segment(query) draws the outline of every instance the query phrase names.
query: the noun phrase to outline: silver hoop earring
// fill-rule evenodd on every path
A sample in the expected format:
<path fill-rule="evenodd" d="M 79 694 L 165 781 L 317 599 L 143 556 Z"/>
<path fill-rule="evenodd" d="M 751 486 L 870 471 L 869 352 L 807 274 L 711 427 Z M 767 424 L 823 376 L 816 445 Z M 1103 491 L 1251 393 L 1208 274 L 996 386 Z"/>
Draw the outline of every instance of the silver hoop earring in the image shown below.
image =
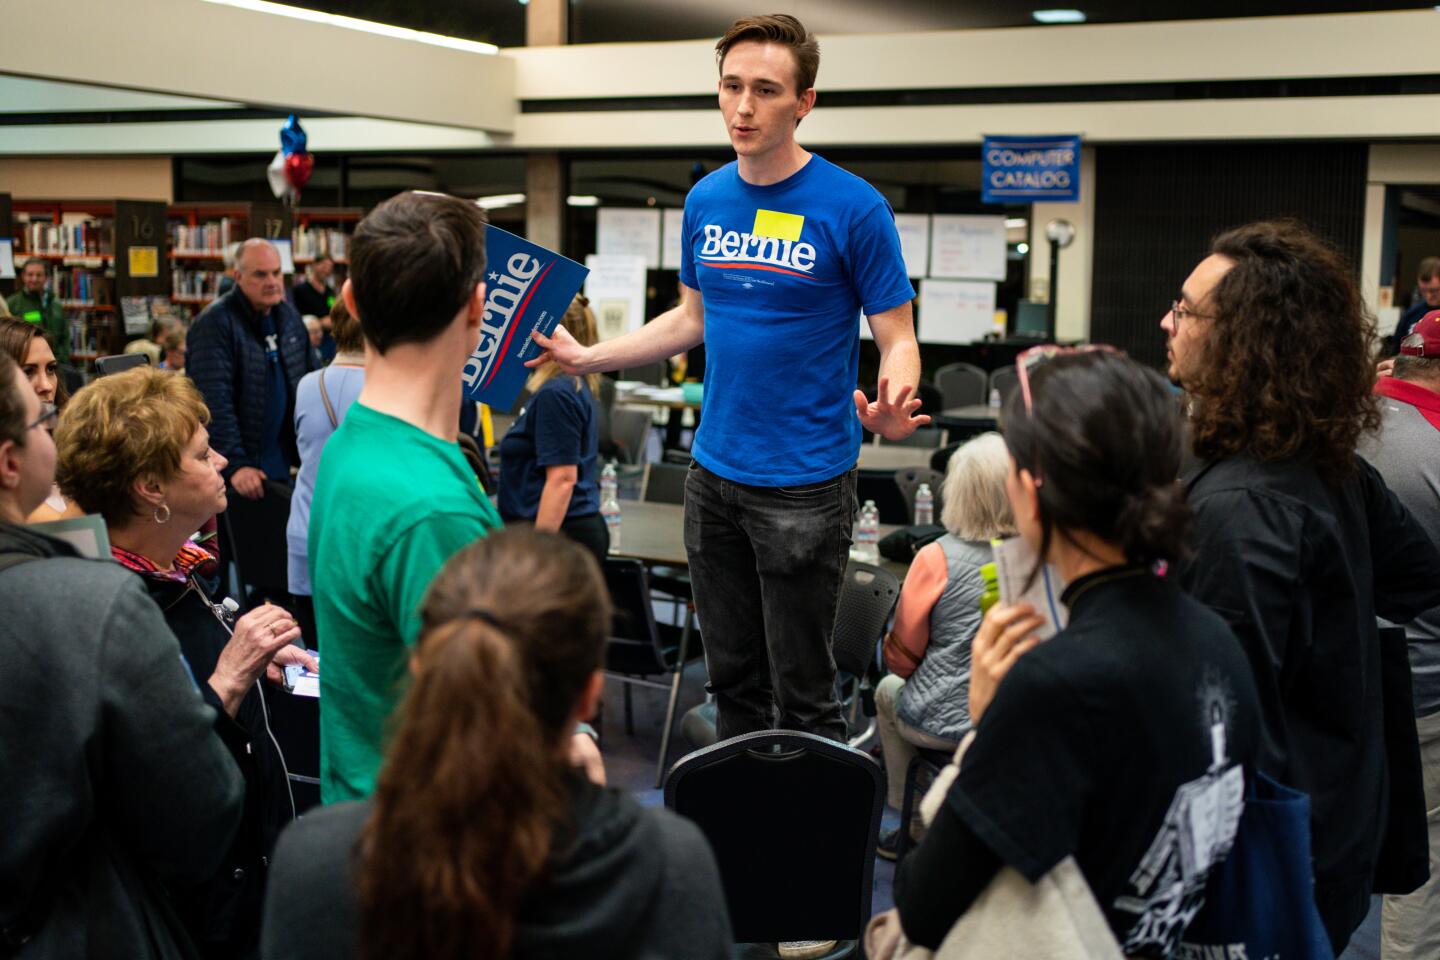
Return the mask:
<path fill-rule="evenodd" d="M 162 503 L 154 509 L 153 516 L 154 522 L 158 525 L 162 525 L 168 522 L 171 518 L 171 510 L 166 503 Z"/>

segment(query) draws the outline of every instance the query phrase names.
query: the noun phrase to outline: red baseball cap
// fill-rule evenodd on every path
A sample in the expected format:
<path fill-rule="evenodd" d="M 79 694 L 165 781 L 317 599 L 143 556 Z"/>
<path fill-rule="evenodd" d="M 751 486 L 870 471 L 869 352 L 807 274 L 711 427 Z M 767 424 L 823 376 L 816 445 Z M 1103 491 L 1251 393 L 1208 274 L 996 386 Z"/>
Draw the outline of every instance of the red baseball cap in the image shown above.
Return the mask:
<path fill-rule="evenodd" d="M 1440 358 L 1440 310 L 1433 310 L 1425 314 L 1411 329 L 1410 333 L 1404 338 L 1400 351 L 1401 355 L 1432 358 Z"/>

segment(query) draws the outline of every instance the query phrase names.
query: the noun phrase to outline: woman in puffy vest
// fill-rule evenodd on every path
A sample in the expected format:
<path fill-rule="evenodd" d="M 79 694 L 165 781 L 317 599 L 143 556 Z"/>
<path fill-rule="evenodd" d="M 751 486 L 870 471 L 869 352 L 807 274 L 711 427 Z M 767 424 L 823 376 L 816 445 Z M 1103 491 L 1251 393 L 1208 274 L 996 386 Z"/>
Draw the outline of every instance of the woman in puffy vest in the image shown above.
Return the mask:
<path fill-rule="evenodd" d="M 876 688 L 876 706 L 888 785 L 887 803 L 900 810 L 906 771 L 918 748 L 952 751 L 971 726 L 967 702 L 971 642 L 982 620 L 978 602 L 984 587 L 979 568 L 993 560 L 989 540 L 1016 533 L 1004 486 L 1010 462 L 1002 437 L 994 432 L 980 435 L 957 449 L 950 459 L 942 492 L 942 523 L 949 532 L 917 553 L 905 580 L 891 631 L 882 648 L 889 673 Z M 894 860 L 899 829 L 881 834 L 879 855 Z"/>

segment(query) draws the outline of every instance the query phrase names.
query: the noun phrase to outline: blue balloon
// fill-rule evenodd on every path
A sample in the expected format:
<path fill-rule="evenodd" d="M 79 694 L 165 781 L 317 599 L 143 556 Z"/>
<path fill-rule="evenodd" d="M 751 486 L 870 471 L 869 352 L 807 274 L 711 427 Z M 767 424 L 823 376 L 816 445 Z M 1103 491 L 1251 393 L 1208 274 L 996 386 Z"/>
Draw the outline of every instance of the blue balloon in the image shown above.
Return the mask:
<path fill-rule="evenodd" d="M 307 135 L 301 126 L 297 117 L 292 113 L 280 130 L 281 152 L 287 156 L 297 153 L 307 153 Z"/>

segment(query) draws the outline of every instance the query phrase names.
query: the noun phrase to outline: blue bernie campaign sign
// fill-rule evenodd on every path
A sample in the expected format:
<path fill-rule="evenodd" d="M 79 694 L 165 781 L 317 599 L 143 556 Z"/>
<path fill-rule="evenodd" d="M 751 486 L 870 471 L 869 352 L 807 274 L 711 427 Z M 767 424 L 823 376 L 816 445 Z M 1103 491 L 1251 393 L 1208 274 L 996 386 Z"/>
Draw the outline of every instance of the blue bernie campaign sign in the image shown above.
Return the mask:
<path fill-rule="evenodd" d="M 982 200 L 986 203 L 1003 203 L 1019 201 L 1077 201 L 1079 197 L 1080 163 L 1080 136 L 1017 137 L 985 136 L 982 151 Z"/>
<path fill-rule="evenodd" d="M 502 411 L 512 408 L 530 372 L 523 364 L 539 355 L 540 348 L 530 337 L 534 330 L 549 336 L 583 284 L 589 270 L 582 265 L 492 225 L 487 225 L 486 242 L 487 247 L 486 302 L 477 347 L 464 366 L 462 378 L 467 396 Z"/>

